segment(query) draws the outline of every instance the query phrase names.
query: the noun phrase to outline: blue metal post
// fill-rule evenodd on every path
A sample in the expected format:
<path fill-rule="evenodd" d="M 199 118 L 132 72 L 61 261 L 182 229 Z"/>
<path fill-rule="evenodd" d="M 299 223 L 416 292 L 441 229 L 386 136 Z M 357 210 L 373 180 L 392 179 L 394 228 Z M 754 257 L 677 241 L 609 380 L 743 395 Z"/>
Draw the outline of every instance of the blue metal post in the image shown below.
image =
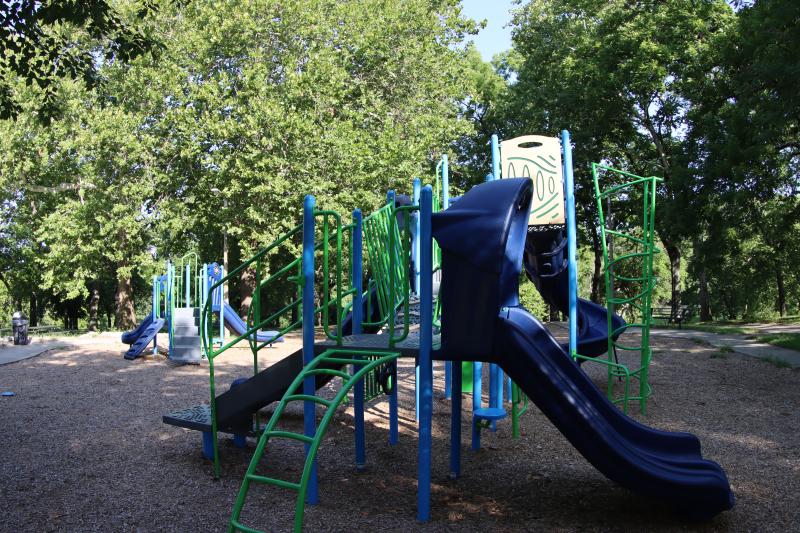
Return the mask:
<path fill-rule="evenodd" d="M 223 346 L 225 342 L 225 328 L 224 324 L 225 302 L 223 298 L 225 294 L 224 287 L 225 282 L 223 282 L 218 289 L 220 296 L 220 305 L 219 310 L 220 324 L 219 322 L 220 342 Z M 225 273 L 224 266 L 220 264 L 220 279 L 223 279 L 225 277 Z"/>
<path fill-rule="evenodd" d="M 190 266 L 188 263 L 185 267 L 185 307 L 191 307 L 190 294 L 191 279 L 190 272 Z"/>
<path fill-rule="evenodd" d="M 414 292 L 418 297 L 420 293 L 420 213 L 416 212 L 413 224 L 414 232 L 412 239 L 412 247 L 414 278 Z M 415 363 L 415 379 L 414 383 L 415 389 L 415 420 L 419 422 L 419 366 Z M 418 207 L 420 203 L 421 181 L 418 177 L 413 180 L 412 200 L 414 205 Z"/>
<path fill-rule="evenodd" d="M 493 179 L 500 179 L 502 175 L 501 173 L 500 160 L 499 142 L 498 137 L 495 133 L 491 137 L 491 146 L 492 168 Z"/>
<path fill-rule="evenodd" d="M 398 387 L 395 386 L 389 396 L 389 445 L 395 445 L 398 440 L 398 423 L 399 419 L 398 408 Z M 387 203 L 391 204 L 393 208 L 396 206 L 396 194 L 394 190 L 387 191 Z M 395 307 L 394 309 L 395 302 L 390 302 L 391 309 L 390 318 L 390 327 L 394 327 L 396 320 Z M 394 276 L 394 272 L 390 272 L 389 277 L 390 283 L 396 286 Z M 399 258 L 403 254 L 396 254 L 394 249 L 389 252 Z M 400 242 L 396 242 L 396 246 L 401 246 Z M 402 280 L 396 280 L 400 281 L 399 285 L 402 286 Z M 394 380 L 396 385 L 396 376 Z"/>
<path fill-rule="evenodd" d="M 480 446 L 480 436 L 475 424 L 474 413 L 482 407 L 482 362 L 473 362 L 473 404 L 472 441 L 472 446 L 473 450 L 478 450 Z"/>
<path fill-rule="evenodd" d="M 159 305 L 157 299 L 158 301 L 158 277 L 154 275 L 153 278 L 152 310 L 152 321 L 155 322 L 158 318 L 158 309 Z M 157 355 L 157 331 L 153 338 L 153 355 Z"/>
<path fill-rule="evenodd" d="M 315 221 L 314 217 L 315 201 L 313 195 L 307 195 L 304 200 L 302 272 L 303 276 L 303 325 L 302 329 L 303 347 L 303 362 L 304 366 L 310 363 L 314 358 L 314 275 Z M 304 434 L 312 439 L 316 431 L 315 404 L 311 401 L 304 401 Z M 309 505 L 318 503 L 317 464 L 315 458 L 308 484 L 306 501 Z M 303 394 L 314 396 L 316 391 L 314 376 L 310 375 L 304 379 L 303 388 Z M 309 445 L 305 444 L 306 456 L 309 451 Z"/>
<path fill-rule="evenodd" d="M 360 209 L 355 209 L 352 214 L 353 221 L 351 275 L 354 290 L 352 310 L 352 333 L 356 335 L 362 333 L 363 309 L 363 267 L 362 226 L 362 214 Z M 362 472 L 365 468 L 365 435 L 364 412 L 365 384 L 362 378 L 354 387 L 355 456 L 356 470 Z M 358 370 L 354 365 L 353 372 Z"/>
<path fill-rule="evenodd" d="M 453 365 L 452 377 L 453 381 L 453 393 L 451 407 L 451 434 L 450 467 L 450 479 L 456 479 L 460 476 L 461 432 L 462 386 L 462 364 L 459 362 Z"/>
<path fill-rule="evenodd" d="M 420 393 L 420 419 L 418 427 L 418 520 L 427 521 L 430 517 L 431 472 L 432 422 L 432 384 L 433 378 L 431 354 L 432 346 L 432 238 L 431 229 L 432 191 L 430 186 L 425 186 L 421 192 L 421 230 L 420 234 L 421 246 L 421 271 L 420 346 L 419 355 L 420 377 L 419 383 Z"/>
<path fill-rule="evenodd" d="M 570 133 L 566 130 L 562 130 L 562 144 L 565 185 L 568 250 L 569 311 L 569 345 L 570 353 L 574 358 L 577 353 L 577 243 L 575 213 L 574 184 Z"/>
<path fill-rule="evenodd" d="M 448 157 L 446 154 L 442 156 L 441 173 L 442 192 L 441 205 L 441 209 L 444 210 L 449 207 L 449 164 Z M 453 363 L 450 361 L 444 361 L 445 371 L 445 399 L 451 399 L 452 397 Z"/>
<path fill-rule="evenodd" d="M 417 296 L 419 295 L 420 271 L 420 253 L 419 238 L 420 226 L 419 213 L 416 213 L 412 221 L 413 226 L 412 237 L 412 261 L 414 273 L 414 291 Z M 419 206 L 421 185 L 421 179 L 415 178 L 413 182 L 412 202 L 414 206 Z"/>

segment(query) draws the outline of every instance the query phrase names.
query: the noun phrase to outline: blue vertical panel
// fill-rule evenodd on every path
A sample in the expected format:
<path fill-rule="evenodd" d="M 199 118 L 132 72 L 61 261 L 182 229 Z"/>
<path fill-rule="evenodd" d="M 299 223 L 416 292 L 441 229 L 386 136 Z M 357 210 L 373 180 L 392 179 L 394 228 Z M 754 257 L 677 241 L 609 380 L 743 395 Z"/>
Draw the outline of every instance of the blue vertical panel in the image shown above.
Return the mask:
<path fill-rule="evenodd" d="M 569 313 L 569 343 L 570 355 L 575 356 L 577 351 L 577 240 L 575 214 L 574 181 L 570 133 L 566 130 L 562 130 L 562 144 L 565 186 L 568 251 Z"/>
<path fill-rule="evenodd" d="M 420 344 L 419 356 L 420 378 L 419 382 L 420 394 L 420 419 L 418 427 L 418 520 L 427 521 L 430 517 L 431 468 L 431 455 L 432 437 L 431 430 L 432 408 L 432 363 L 431 359 L 432 341 L 432 244 L 431 227 L 432 191 L 430 186 L 425 186 L 421 192 L 421 225 L 420 229 L 421 261 L 421 275 Z"/>
<path fill-rule="evenodd" d="M 303 325 L 302 329 L 303 347 L 303 360 L 304 366 L 310 363 L 314 358 L 314 272 L 315 222 L 314 218 L 315 200 L 312 195 L 307 195 L 304 200 L 302 270 L 303 278 Z M 316 431 L 315 408 L 314 402 L 304 400 L 304 435 L 313 438 Z M 314 458 L 308 484 L 306 500 L 308 504 L 318 504 L 317 464 Z M 315 378 L 312 374 L 303 379 L 303 394 L 315 396 Z M 309 451 L 309 445 L 305 444 L 306 456 Z"/>

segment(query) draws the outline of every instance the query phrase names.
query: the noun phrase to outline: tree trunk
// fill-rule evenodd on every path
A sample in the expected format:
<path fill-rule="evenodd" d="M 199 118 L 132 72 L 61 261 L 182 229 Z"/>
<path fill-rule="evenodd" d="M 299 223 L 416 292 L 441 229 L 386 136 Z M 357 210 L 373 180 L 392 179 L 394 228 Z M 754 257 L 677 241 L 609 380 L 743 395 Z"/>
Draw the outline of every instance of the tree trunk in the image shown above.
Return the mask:
<path fill-rule="evenodd" d="M 592 239 L 592 243 L 594 255 L 594 265 L 592 279 L 590 300 L 596 303 L 600 303 L 601 299 L 601 288 L 603 285 L 603 275 L 602 271 L 603 263 L 603 251 L 597 229 L 592 229 L 590 232 Z"/>
<path fill-rule="evenodd" d="M 132 329 L 135 325 L 135 311 L 133 303 L 132 279 L 128 276 L 123 278 L 118 278 L 115 300 L 116 306 L 116 327 L 122 330 L 127 330 Z"/>
<path fill-rule="evenodd" d="M 784 284 L 784 280 L 781 266 L 777 266 L 776 271 L 777 300 L 777 310 L 780 316 L 782 317 L 786 315 L 786 296 Z"/>
<path fill-rule="evenodd" d="M 239 312 L 241 316 L 247 316 L 251 305 L 255 288 L 255 271 L 251 268 L 247 268 L 242 271 L 240 279 L 240 294 L 241 302 Z"/>
<path fill-rule="evenodd" d="M 30 296 L 29 309 L 29 326 L 32 327 L 38 326 L 38 315 L 39 317 L 38 302 L 36 291 L 32 291 Z"/>
<path fill-rule="evenodd" d="M 97 280 L 90 282 L 90 296 L 89 305 L 88 331 L 98 331 L 99 327 L 99 315 L 100 293 L 100 288 L 99 283 Z"/>
<path fill-rule="evenodd" d="M 670 304 L 671 310 L 670 314 L 673 321 L 677 320 L 680 314 L 681 295 L 680 286 L 680 275 L 681 253 L 680 249 L 675 243 L 662 238 L 670 263 L 671 277 L 671 302 Z"/>
<path fill-rule="evenodd" d="M 699 292 L 700 314 L 700 321 L 707 322 L 713 320 L 710 308 L 710 302 L 707 278 L 705 269 L 703 268 L 699 274 Z"/>

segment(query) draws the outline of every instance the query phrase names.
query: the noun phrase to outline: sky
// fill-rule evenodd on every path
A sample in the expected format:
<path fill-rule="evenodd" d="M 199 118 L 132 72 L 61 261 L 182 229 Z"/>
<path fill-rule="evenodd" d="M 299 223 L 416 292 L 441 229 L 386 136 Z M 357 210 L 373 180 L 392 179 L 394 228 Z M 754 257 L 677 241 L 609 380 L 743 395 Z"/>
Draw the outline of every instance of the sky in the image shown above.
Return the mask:
<path fill-rule="evenodd" d="M 511 28 L 505 27 L 510 20 L 509 10 L 515 7 L 511 0 L 462 0 L 463 14 L 467 17 L 479 21 L 486 19 L 487 25 L 473 40 L 484 61 L 490 61 L 495 54 L 511 48 Z"/>

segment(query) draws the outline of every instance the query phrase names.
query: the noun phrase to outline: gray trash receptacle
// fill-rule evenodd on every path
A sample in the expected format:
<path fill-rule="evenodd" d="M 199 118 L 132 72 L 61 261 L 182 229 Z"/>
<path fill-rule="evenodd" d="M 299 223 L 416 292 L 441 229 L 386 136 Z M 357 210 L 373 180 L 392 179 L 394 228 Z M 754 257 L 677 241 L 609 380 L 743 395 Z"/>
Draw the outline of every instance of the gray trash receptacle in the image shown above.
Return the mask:
<path fill-rule="evenodd" d="M 28 336 L 28 330 L 29 322 L 23 313 L 18 311 L 12 315 L 12 326 L 14 342 L 15 345 L 27 345 L 29 341 Z"/>

